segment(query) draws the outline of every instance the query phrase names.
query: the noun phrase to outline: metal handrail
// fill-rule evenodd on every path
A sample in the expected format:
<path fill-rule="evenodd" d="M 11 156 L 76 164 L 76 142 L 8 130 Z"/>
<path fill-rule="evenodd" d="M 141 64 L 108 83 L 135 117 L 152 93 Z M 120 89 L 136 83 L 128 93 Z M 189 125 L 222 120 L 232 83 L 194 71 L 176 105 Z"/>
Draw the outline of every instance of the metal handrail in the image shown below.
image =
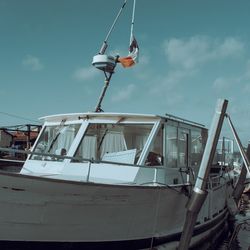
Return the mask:
<path fill-rule="evenodd" d="M 0 147 L 0 151 L 6 152 L 17 153 L 28 155 L 35 155 L 39 156 L 55 158 L 60 159 L 62 160 L 67 159 L 80 162 L 85 162 L 89 163 L 87 167 L 88 167 L 88 169 L 86 179 L 87 183 L 89 181 L 91 174 L 91 170 L 93 162 L 94 163 L 98 164 L 102 163 L 107 164 L 119 166 L 124 166 L 128 167 L 141 168 L 155 170 L 153 181 L 153 183 L 158 183 L 156 175 L 157 170 L 166 170 L 166 166 L 156 166 L 138 165 L 127 163 L 109 161 L 97 160 L 87 158 L 67 156 L 55 155 L 57 154 L 44 153 L 36 152 L 28 150 L 21 150 L 8 148 L 4 148 Z M 177 168 L 178 169 L 171 169 L 177 171 L 175 172 L 179 172 L 181 171 Z M 8 160 L 14 162 L 17 160 Z M 23 163 L 26 161 L 19 161 Z M 168 186 L 170 185 L 166 184 L 164 185 Z M 184 183 L 182 184 L 188 184 L 186 183 L 182 182 Z"/>
<path fill-rule="evenodd" d="M 98 164 L 100 163 L 109 164 L 113 165 L 130 167 L 139 168 L 161 170 L 159 169 L 166 170 L 166 167 L 162 166 L 156 166 L 138 165 L 127 163 L 108 161 L 98 160 L 94 160 L 94 159 L 70 156 L 63 156 L 55 154 L 45 153 L 41 153 L 28 150 L 21 150 L 9 148 L 4 148 L 0 147 L 0 151 L 13 153 L 17 153 L 29 155 L 35 155 L 54 158 L 61 159 L 61 160 L 68 159 L 78 161 L 84 163 L 82 162 L 87 162 L 89 163 L 88 168 L 89 168 L 87 176 L 87 181 L 89 180 L 91 169 L 91 164 L 94 163 Z M 25 161 L 18 160 L 12 159 L 6 159 L 0 158 L 0 161 L 10 162 L 19 163 L 24 163 Z M 211 188 L 213 187 L 211 179 L 218 178 L 218 176 L 210 178 L 209 177 L 208 184 Z M 177 169 L 170 169 L 181 173 L 181 169 L 179 168 L 175 168 Z M 188 171 L 192 175 L 191 167 Z M 157 176 L 154 176 L 155 182 L 157 182 L 156 177 Z M 182 184 L 185 184 L 184 180 Z M 195 178 L 195 176 L 192 177 Z"/>
<path fill-rule="evenodd" d="M 150 169 L 154 168 L 155 169 L 165 169 L 165 167 L 158 166 L 154 166 L 138 165 L 127 163 L 114 162 L 110 161 L 96 160 L 87 158 L 67 156 L 63 156 L 55 154 L 43 153 L 36 152 L 28 150 L 19 150 L 15 149 L 5 148 L 0 147 L 0 151 L 7 152 L 12 152 L 24 154 L 29 155 L 34 155 L 52 157 L 60 159 L 67 159 L 74 160 L 82 162 L 99 163 L 103 163 L 117 165 L 123 166 L 138 167 L 146 168 Z"/>
<path fill-rule="evenodd" d="M 23 163 L 26 162 L 22 160 L 8 159 L 0 158 L 0 161 L 7 162 L 19 163 Z"/>

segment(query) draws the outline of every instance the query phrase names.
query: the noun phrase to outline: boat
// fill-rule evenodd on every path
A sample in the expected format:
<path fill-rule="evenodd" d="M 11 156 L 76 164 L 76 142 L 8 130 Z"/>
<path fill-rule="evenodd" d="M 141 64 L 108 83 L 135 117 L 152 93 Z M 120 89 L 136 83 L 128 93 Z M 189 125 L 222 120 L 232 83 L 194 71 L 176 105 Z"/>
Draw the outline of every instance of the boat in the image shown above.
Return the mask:
<path fill-rule="evenodd" d="M 119 58 L 105 56 L 106 39 L 100 53 L 94 57 L 93 65 L 105 73 L 105 86 L 99 100 L 95 112 L 63 114 L 43 117 L 43 126 L 31 151 L 15 151 L 28 154 L 20 172 L 0 171 L 0 249 L 131 249 L 177 249 L 185 226 L 187 206 L 192 197 L 197 180 L 201 179 L 205 180 L 206 196 L 197 217 L 192 233 L 190 248 L 197 247 L 209 239 L 215 239 L 226 228 L 235 181 L 228 166 L 221 167 L 219 171 L 210 171 L 207 179 L 200 178 L 199 173 L 201 164 L 207 156 L 206 149 L 209 140 L 208 131 L 204 125 L 169 114 L 158 115 L 102 112 L 101 103 Z"/>
<path fill-rule="evenodd" d="M 180 238 L 185 218 L 185 206 L 190 197 L 200 164 L 207 137 L 207 129 L 202 125 L 170 116 L 94 112 L 90 113 L 67 114 L 44 117 L 44 125 L 30 155 L 25 162 L 20 173 L 0 172 L 0 246 L 25 246 L 29 244 L 36 248 L 40 245 L 46 249 L 47 245 L 58 246 L 64 245 L 77 248 L 92 249 L 148 249 L 167 243 L 167 249 L 175 249 Z M 202 240 L 225 226 L 228 214 L 227 201 L 230 197 L 232 187 L 230 176 L 226 171 L 222 173 L 211 173 L 208 185 L 208 196 L 199 214 L 194 230 L 193 245 L 198 244 Z"/>

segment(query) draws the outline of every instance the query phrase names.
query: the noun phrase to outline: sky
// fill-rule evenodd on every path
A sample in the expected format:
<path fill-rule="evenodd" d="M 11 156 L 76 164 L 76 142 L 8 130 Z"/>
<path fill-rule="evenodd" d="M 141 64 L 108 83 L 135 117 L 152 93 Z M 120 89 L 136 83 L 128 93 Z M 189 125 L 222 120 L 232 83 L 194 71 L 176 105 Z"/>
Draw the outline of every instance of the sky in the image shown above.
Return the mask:
<path fill-rule="evenodd" d="M 250 28 L 250 0 L 231 1 L 225 0 L 187 0 L 137 0 L 135 16 L 134 34 L 138 42 L 140 50 L 139 63 L 133 67 L 125 69 L 118 65 L 101 108 L 108 112 L 145 113 L 162 115 L 168 113 L 201 123 L 210 127 L 218 97 L 229 101 L 228 111 L 243 143 L 247 143 L 250 138 Z M 124 0 L 21 0 L 0 0 L 0 126 L 33 123 L 37 123 L 39 117 L 55 114 L 77 112 L 85 112 L 94 110 L 104 83 L 104 74 L 91 65 L 93 56 L 97 54 L 108 31 Z M 128 51 L 133 0 L 129 0 L 108 41 L 107 55 L 127 56 Z"/>

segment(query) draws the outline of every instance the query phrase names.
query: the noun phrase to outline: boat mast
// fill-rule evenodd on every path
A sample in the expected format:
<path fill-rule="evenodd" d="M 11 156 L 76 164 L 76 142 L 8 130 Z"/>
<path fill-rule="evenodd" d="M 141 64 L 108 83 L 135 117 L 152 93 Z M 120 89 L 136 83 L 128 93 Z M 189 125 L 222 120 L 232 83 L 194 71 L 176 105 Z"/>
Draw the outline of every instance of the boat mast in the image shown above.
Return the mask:
<path fill-rule="evenodd" d="M 133 7 L 132 17 L 131 26 L 130 41 L 130 45 L 132 42 L 134 37 L 133 36 L 134 23 L 135 9 L 136 4 L 136 0 L 134 0 Z"/>
<path fill-rule="evenodd" d="M 95 111 L 96 112 L 103 112 L 101 105 L 114 72 L 114 70 L 117 64 L 119 58 L 118 54 L 116 57 L 105 55 L 106 50 L 108 46 L 107 42 L 124 8 L 127 2 L 127 0 L 125 0 L 113 22 L 105 38 L 101 48 L 99 52 L 96 56 L 93 57 L 93 60 L 92 65 L 96 67 L 98 69 L 103 71 L 105 76 L 104 85 L 96 106 Z"/>
<path fill-rule="evenodd" d="M 117 54 L 115 61 L 115 63 L 113 67 L 110 71 L 111 72 L 108 72 L 104 70 L 105 79 L 104 82 L 104 86 L 101 93 L 97 104 L 95 110 L 95 112 L 103 112 L 102 108 L 101 107 L 102 102 L 105 95 L 111 79 L 113 74 L 114 74 L 114 70 L 118 61 L 119 56 Z"/>
<path fill-rule="evenodd" d="M 127 0 L 125 0 L 116 17 L 110 28 L 106 37 L 98 54 L 98 55 L 94 56 L 93 60 L 92 65 L 99 69 L 103 71 L 105 76 L 104 85 L 96 106 L 95 111 L 96 112 L 103 112 L 101 105 L 104 98 L 112 77 L 114 73 L 114 70 L 119 60 L 119 55 L 115 56 L 116 57 L 105 55 L 106 50 L 108 46 L 107 42 L 123 10 L 127 2 Z M 130 41 L 130 45 L 134 39 L 133 36 L 134 21 L 136 0 L 134 0 L 133 6 L 132 19 L 131 28 Z"/>
<path fill-rule="evenodd" d="M 109 37 L 113 30 L 117 22 L 117 21 L 121 14 L 127 2 L 127 0 L 125 0 L 116 17 L 107 34 L 105 39 L 99 52 L 100 55 L 103 55 L 105 52 L 108 46 L 107 42 Z"/>

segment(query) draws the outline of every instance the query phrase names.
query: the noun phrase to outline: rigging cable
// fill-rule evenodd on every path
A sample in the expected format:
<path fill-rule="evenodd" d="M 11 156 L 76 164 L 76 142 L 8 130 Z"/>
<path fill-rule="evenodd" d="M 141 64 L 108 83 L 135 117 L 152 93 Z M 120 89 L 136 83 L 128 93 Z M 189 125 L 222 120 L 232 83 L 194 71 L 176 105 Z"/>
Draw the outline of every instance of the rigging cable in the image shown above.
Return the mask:
<path fill-rule="evenodd" d="M 20 119 L 32 122 L 39 122 L 41 121 L 36 121 L 28 118 L 16 115 L 5 112 L 0 111 L 0 114 L 6 115 L 11 117 Z"/>

